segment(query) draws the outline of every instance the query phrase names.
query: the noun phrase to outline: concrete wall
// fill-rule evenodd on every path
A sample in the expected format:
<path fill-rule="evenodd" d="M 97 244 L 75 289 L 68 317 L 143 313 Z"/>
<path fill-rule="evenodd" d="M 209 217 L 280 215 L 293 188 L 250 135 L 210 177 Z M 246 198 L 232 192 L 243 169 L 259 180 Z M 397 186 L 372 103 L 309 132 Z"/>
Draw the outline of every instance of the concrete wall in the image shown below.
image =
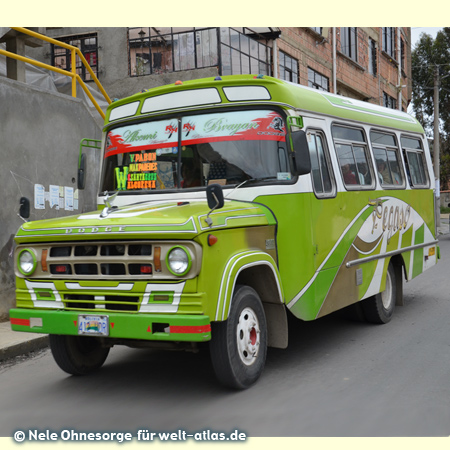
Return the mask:
<path fill-rule="evenodd" d="M 23 222 L 17 215 L 19 208 L 19 201 L 22 196 L 29 198 L 31 203 L 30 221 L 63 216 L 95 209 L 100 158 L 100 151 L 90 149 L 86 150 L 88 179 L 85 190 L 78 193 L 78 203 L 76 197 L 76 186 L 79 145 L 82 138 L 101 139 L 101 129 L 81 101 L 61 94 L 40 90 L 0 76 L 0 194 L 1 198 L 0 219 L 0 319 L 6 317 L 8 310 L 15 305 L 15 285 L 12 252 L 14 248 L 14 235 Z M 57 195 L 52 197 L 59 206 L 50 207 L 50 198 L 45 199 L 45 193 L 49 196 L 50 185 L 60 187 L 52 191 Z M 74 194 L 73 210 L 66 209 L 65 200 L 71 201 L 71 189 Z M 39 196 L 39 191 L 45 191 L 43 204 L 35 203 Z"/>

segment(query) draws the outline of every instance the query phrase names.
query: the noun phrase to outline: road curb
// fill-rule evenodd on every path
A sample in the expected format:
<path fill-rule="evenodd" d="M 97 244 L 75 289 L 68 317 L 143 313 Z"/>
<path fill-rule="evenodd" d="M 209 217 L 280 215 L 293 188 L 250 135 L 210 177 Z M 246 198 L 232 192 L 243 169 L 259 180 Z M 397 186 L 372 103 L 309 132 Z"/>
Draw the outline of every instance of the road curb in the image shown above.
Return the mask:
<path fill-rule="evenodd" d="M 30 352 L 40 350 L 46 348 L 49 344 L 49 339 L 47 334 L 43 336 L 38 336 L 34 338 L 21 342 L 15 344 L 9 345 L 0 349 L 0 362 L 5 360 L 24 355 Z"/>

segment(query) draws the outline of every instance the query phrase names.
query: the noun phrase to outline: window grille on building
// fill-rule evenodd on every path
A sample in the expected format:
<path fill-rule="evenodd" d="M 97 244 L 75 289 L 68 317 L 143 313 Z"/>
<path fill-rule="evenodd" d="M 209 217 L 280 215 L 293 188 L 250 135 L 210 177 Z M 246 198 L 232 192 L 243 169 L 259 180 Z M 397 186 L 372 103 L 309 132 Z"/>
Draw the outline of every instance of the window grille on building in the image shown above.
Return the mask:
<path fill-rule="evenodd" d="M 315 70 L 308 67 L 308 86 L 319 90 L 329 91 L 329 79 Z"/>
<path fill-rule="evenodd" d="M 394 59 L 395 59 L 395 28 L 393 27 L 383 27 L 382 30 L 383 51 L 388 54 L 388 55 Z"/>
<path fill-rule="evenodd" d="M 384 92 L 383 93 L 383 104 L 384 106 L 392 109 L 396 109 L 397 107 L 397 103 L 396 99 L 392 97 Z"/>
<path fill-rule="evenodd" d="M 73 46 L 79 48 L 87 62 L 96 76 L 98 76 L 98 48 L 97 33 L 91 33 L 82 35 L 63 37 L 57 37 L 58 40 Z M 71 71 L 71 51 L 53 44 L 51 44 L 51 58 L 53 66 L 64 70 Z M 93 80 L 89 72 L 78 56 L 76 58 L 76 73 L 80 76 L 83 81 Z"/>
<path fill-rule="evenodd" d="M 241 32 L 234 28 L 230 28 L 220 27 L 220 45 L 222 66 L 221 71 L 221 75 L 244 74 L 253 74 L 271 75 L 270 63 L 271 59 L 270 47 L 252 37 L 258 35 L 248 36 L 251 30 L 247 28 L 242 28 Z"/>
<path fill-rule="evenodd" d="M 368 53 L 368 71 L 371 75 L 376 76 L 377 74 L 377 52 L 376 43 L 373 39 L 369 38 Z"/>
<path fill-rule="evenodd" d="M 341 52 L 353 60 L 357 61 L 357 27 L 340 27 L 341 48 Z"/>
<path fill-rule="evenodd" d="M 270 75 L 270 48 L 252 37 L 258 34 L 247 28 L 236 29 L 232 28 L 156 27 L 140 27 L 128 29 L 130 72 L 130 76 L 136 76 L 172 72 L 211 67 L 219 67 L 220 75 L 241 74 L 248 74 L 252 73 Z"/>
<path fill-rule="evenodd" d="M 167 27 L 142 27 L 138 28 L 129 28 L 128 32 L 129 46 L 130 76 L 140 76 L 152 74 L 158 74 L 214 66 L 218 65 L 217 40 L 217 32 L 215 28 L 207 28 L 181 27 L 177 28 Z"/>
<path fill-rule="evenodd" d="M 299 84 L 298 71 L 298 61 L 280 50 L 279 55 L 279 78 L 284 80 L 293 82 Z"/>

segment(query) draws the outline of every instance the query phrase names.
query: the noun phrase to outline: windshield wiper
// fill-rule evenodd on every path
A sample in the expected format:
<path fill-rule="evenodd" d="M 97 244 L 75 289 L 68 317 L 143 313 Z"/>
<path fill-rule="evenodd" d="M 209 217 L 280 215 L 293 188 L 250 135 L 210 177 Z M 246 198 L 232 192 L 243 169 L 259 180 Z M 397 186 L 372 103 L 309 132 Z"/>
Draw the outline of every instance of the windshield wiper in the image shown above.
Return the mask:
<path fill-rule="evenodd" d="M 238 185 L 237 185 L 235 189 L 237 189 L 241 187 L 245 184 L 247 184 L 253 182 L 258 182 L 263 181 L 276 179 L 275 180 L 279 179 L 276 177 L 278 176 L 265 176 L 267 177 L 262 177 L 250 178 L 246 180 L 245 180 Z"/>
<path fill-rule="evenodd" d="M 257 182 L 265 181 L 270 180 L 276 180 L 279 178 L 276 176 L 268 176 L 264 177 L 261 177 L 249 178 L 245 180 L 236 186 L 230 193 L 225 196 L 228 197 L 235 191 L 241 187 L 246 184 Z"/>

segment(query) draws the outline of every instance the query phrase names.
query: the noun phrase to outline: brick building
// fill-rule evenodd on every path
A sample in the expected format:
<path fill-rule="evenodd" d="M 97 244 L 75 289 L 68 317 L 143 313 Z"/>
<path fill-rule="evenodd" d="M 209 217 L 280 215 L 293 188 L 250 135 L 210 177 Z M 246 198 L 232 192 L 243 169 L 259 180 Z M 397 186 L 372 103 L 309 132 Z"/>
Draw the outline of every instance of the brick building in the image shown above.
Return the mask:
<path fill-rule="evenodd" d="M 99 79 L 111 97 L 123 97 L 148 88 L 178 80 L 241 73 L 261 73 L 381 105 L 406 111 L 411 95 L 411 28 L 382 27 L 352 27 L 228 28 L 224 27 L 180 28 L 158 27 L 116 28 L 78 28 L 46 28 L 47 35 L 80 47 L 97 74 Z M 66 50 L 46 43 L 42 48 L 30 50 L 32 57 L 63 68 L 69 68 L 70 58 Z M 80 76 L 89 81 L 89 74 L 84 73 L 80 64 Z"/>

